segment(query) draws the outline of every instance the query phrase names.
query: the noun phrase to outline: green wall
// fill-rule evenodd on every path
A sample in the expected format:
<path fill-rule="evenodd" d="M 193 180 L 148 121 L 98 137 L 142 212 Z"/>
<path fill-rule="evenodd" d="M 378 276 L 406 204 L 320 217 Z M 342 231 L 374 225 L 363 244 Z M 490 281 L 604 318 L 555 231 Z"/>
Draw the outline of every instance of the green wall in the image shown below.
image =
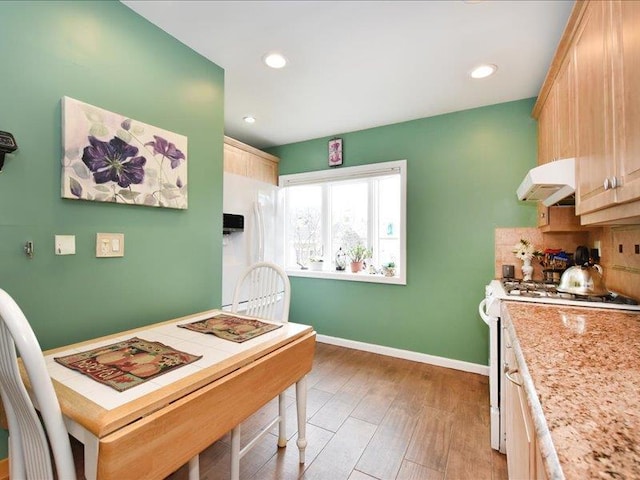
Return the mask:
<path fill-rule="evenodd" d="M 494 277 L 494 227 L 535 226 L 536 207 L 518 202 L 515 192 L 524 175 L 536 162 L 536 123 L 530 115 L 535 99 L 507 103 L 339 135 L 344 139 L 344 166 L 350 166 L 402 159 L 407 159 L 408 184 L 407 199 L 407 285 L 403 286 L 292 277 L 291 320 L 312 325 L 321 334 L 455 359 L 484 365 L 488 364 L 488 329 L 477 313 L 478 304 L 484 295 L 484 285 Z M 269 151 L 280 158 L 280 174 L 290 174 L 327 168 L 327 137 L 273 148 Z"/>
<path fill-rule="evenodd" d="M 0 47 L 2 54 L 0 129 L 13 133 L 20 148 L 15 154 L 8 155 L 0 179 L 0 286 L 13 296 L 23 309 L 44 349 L 220 306 L 221 284 L 221 235 L 224 72 L 118 2 L 1 2 L 0 7 Z M 188 137 L 189 210 L 175 210 L 60 199 L 61 122 L 60 99 L 65 95 Z M 125 258 L 95 259 L 95 236 L 97 232 L 119 232 L 125 235 Z M 76 235 L 76 256 L 54 256 L 54 234 Z M 27 239 L 35 243 L 35 257 L 29 260 L 22 251 Z M 0 439 L 0 458 L 6 457 L 6 436 Z"/>

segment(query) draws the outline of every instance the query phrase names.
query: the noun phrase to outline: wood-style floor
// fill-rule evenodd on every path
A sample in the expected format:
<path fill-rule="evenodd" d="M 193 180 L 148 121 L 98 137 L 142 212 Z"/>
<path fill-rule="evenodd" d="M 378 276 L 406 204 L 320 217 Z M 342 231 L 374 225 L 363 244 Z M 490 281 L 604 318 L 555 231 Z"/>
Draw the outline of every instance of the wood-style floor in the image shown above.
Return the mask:
<path fill-rule="evenodd" d="M 308 409 L 306 463 L 299 466 L 296 436 L 295 389 L 288 389 L 287 427 L 289 442 L 286 448 L 277 448 L 277 430 L 273 428 L 241 461 L 241 480 L 287 480 L 291 479 L 326 480 L 466 480 L 507 480 L 505 457 L 490 448 L 488 377 L 330 345 L 318 343 L 312 372 L 308 375 Z M 229 480 L 230 438 L 228 434 L 200 455 L 201 480 Z M 242 432 L 250 438 L 277 412 L 277 401 L 272 401 L 242 424 Z M 166 480 L 187 480 L 188 473 L 185 465 Z"/>
<path fill-rule="evenodd" d="M 286 448 L 278 449 L 275 430 L 264 437 L 241 461 L 241 479 L 253 480 L 278 479 L 356 480 L 387 479 L 498 480 L 507 478 L 505 457 L 490 448 L 488 381 L 487 377 L 325 344 L 318 343 L 313 369 L 308 378 L 308 408 L 306 464 L 299 466 L 296 442 L 295 390 L 291 387 L 287 392 L 290 402 L 287 415 L 289 442 Z M 229 436 L 225 436 L 200 455 L 201 480 L 229 479 Z M 248 435 L 255 433 L 278 410 L 275 400 L 242 424 L 242 431 Z M 187 468 L 183 467 L 171 476 L 170 480 L 187 479 Z"/>

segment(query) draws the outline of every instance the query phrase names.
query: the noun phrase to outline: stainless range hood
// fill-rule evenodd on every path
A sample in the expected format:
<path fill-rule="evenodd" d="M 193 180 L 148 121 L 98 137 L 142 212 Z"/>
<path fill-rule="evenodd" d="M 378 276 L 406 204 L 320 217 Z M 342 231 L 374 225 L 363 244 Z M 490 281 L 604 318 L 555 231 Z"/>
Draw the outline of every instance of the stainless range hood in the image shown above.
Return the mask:
<path fill-rule="evenodd" d="M 571 195 L 575 192 L 575 158 L 568 158 L 547 163 L 534 168 L 529 171 L 520 185 L 517 190 L 517 195 L 519 200 L 528 201 L 540 201 L 546 206 L 551 206 Z"/>

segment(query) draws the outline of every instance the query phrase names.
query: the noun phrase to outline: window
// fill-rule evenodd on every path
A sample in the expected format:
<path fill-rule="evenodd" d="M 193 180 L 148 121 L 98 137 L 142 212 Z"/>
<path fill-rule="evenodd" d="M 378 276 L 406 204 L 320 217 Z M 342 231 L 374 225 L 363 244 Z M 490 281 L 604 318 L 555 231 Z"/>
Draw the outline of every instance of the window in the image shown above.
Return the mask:
<path fill-rule="evenodd" d="M 406 284 L 406 160 L 281 176 L 280 183 L 282 188 L 284 208 L 284 255 L 286 272 L 291 275 L 386 283 Z M 369 252 L 362 269 L 352 272 L 349 255 L 358 244 Z M 344 257 L 345 261 L 341 263 L 338 257 Z"/>

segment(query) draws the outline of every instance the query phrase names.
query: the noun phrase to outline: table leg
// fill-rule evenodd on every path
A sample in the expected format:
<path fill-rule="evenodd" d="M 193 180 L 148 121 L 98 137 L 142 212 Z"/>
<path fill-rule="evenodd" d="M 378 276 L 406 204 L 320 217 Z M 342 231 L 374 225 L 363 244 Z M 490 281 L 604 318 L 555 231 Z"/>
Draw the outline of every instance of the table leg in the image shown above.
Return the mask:
<path fill-rule="evenodd" d="M 232 429 L 231 434 L 231 457 L 230 476 L 231 480 L 239 480 L 239 471 L 240 469 L 239 464 L 241 456 L 240 453 L 241 430 L 241 426 L 238 425 Z"/>
<path fill-rule="evenodd" d="M 99 442 L 97 438 L 91 435 L 86 435 L 83 442 L 84 444 L 84 472 L 86 480 L 97 480 L 97 465 Z"/>
<path fill-rule="evenodd" d="M 305 464 L 305 450 L 307 445 L 306 434 L 306 414 L 307 398 L 306 375 L 296 382 L 296 400 L 297 412 L 298 434 L 297 444 L 299 451 L 300 464 Z"/>
<path fill-rule="evenodd" d="M 200 479 L 199 468 L 199 455 L 196 455 L 190 459 L 188 463 L 188 469 L 189 471 L 188 476 L 188 480 L 198 480 Z"/>
<path fill-rule="evenodd" d="M 278 397 L 278 407 L 279 411 L 278 415 L 279 435 L 277 445 L 281 448 L 287 446 L 286 425 L 286 398 L 283 392 Z"/>
<path fill-rule="evenodd" d="M 84 445 L 84 472 L 85 480 L 97 480 L 97 463 L 99 448 L 99 439 L 79 424 L 75 422 L 67 417 L 63 417 L 68 433 Z"/>

